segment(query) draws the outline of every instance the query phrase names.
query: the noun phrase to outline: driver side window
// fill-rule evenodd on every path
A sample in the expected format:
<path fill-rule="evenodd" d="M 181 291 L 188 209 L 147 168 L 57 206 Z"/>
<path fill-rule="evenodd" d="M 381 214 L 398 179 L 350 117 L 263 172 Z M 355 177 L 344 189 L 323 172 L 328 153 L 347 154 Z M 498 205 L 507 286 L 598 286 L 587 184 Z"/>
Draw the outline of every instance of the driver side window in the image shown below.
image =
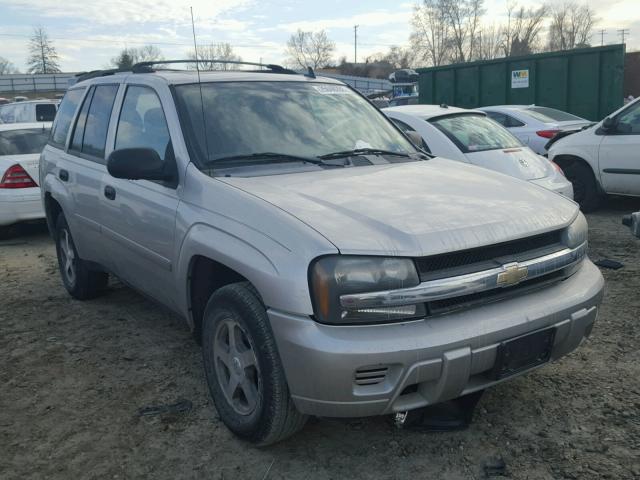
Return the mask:
<path fill-rule="evenodd" d="M 171 145 L 169 131 L 160 100 L 154 90 L 148 87 L 140 86 L 128 86 L 117 126 L 115 149 L 132 148 L 149 148 L 155 150 L 164 162 L 171 154 Z"/>
<path fill-rule="evenodd" d="M 617 133 L 626 134 L 640 134 L 640 102 L 637 102 L 618 116 L 616 130 Z"/>

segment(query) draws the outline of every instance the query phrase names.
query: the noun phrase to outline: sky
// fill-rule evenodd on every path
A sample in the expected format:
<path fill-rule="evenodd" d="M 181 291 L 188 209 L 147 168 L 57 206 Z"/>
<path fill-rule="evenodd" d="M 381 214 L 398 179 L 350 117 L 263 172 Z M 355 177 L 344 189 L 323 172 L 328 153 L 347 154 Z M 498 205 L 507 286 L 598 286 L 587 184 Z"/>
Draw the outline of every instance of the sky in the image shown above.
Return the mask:
<path fill-rule="evenodd" d="M 161 50 L 165 58 L 185 59 L 193 44 L 189 7 L 193 6 L 198 44 L 228 42 L 245 61 L 261 61 L 265 63 L 282 63 L 285 58 L 285 46 L 289 36 L 299 28 L 308 31 L 326 30 L 329 36 L 336 44 L 336 59 L 345 56 L 352 62 L 354 55 L 354 25 L 358 25 L 358 60 L 377 52 L 383 52 L 393 45 L 408 45 L 411 17 L 415 1 L 372 0 L 362 1 L 333 0 L 15 0 L 0 0 L 0 56 L 7 58 L 22 71 L 26 70 L 27 45 L 34 26 L 43 26 L 60 54 L 61 69 L 66 72 L 83 71 L 108 67 L 111 59 L 123 48 L 153 44 Z M 594 31 L 606 29 L 605 44 L 621 42 L 616 30 L 624 28 L 631 30 L 627 42 L 627 51 L 640 49 L 640 0 L 586 0 L 595 10 L 599 20 Z M 486 13 L 485 22 L 499 24 L 506 12 L 506 0 L 485 0 Z M 595 33 L 591 43 L 600 45 L 600 35 Z M 522 0 L 524 5 L 532 5 L 536 2 Z"/>

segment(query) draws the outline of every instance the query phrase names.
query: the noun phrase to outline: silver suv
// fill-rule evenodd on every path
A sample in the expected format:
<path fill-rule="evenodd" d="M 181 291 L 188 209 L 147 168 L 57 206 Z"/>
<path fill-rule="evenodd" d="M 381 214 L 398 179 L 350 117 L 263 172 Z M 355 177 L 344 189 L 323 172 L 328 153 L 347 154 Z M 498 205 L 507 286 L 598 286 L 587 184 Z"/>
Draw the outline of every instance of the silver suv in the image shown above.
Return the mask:
<path fill-rule="evenodd" d="M 273 443 L 301 429 L 307 416 L 356 417 L 407 411 L 477 391 L 555 360 L 576 348 L 592 330 L 603 291 L 603 277 L 587 257 L 587 223 L 574 202 L 544 189 L 495 172 L 426 155 L 360 94 L 336 80 L 297 74 L 273 65 L 254 71 L 194 72 L 156 69 L 150 64 L 139 64 L 130 72 L 95 74 L 70 88 L 61 104 L 49 142 L 41 156 L 41 186 L 48 223 L 56 243 L 62 279 L 71 296 L 87 300 L 103 291 L 111 274 L 183 316 L 202 345 L 207 383 L 221 419 L 236 435 L 258 444 Z"/>

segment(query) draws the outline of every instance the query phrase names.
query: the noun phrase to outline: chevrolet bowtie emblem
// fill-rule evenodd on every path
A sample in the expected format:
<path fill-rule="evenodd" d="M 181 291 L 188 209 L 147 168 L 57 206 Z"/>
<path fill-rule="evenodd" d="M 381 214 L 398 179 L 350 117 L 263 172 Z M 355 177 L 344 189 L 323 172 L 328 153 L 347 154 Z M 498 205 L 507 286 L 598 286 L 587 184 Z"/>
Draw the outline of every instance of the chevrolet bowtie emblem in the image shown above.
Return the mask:
<path fill-rule="evenodd" d="M 497 285 L 501 287 L 506 287 L 510 286 L 515 285 L 526 279 L 528 275 L 528 267 L 521 265 L 516 262 L 512 263 L 506 264 L 503 267 L 504 271 L 498 274 L 497 281 Z"/>

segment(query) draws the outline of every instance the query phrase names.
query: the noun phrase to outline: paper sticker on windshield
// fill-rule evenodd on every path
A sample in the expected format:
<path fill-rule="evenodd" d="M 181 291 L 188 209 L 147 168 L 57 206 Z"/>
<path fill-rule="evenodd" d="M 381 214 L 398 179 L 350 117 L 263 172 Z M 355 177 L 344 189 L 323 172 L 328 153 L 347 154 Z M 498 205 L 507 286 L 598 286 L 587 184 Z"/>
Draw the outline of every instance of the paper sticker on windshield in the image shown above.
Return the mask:
<path fill-rule="evenodd" d="M 343 94 L 347 94 L 351 93 L 350 89 L 342 85 L 319 84 L 321 85 L 313 85 L 313 88 L 317 91 L 322 94 L 335 95 Z"/>

